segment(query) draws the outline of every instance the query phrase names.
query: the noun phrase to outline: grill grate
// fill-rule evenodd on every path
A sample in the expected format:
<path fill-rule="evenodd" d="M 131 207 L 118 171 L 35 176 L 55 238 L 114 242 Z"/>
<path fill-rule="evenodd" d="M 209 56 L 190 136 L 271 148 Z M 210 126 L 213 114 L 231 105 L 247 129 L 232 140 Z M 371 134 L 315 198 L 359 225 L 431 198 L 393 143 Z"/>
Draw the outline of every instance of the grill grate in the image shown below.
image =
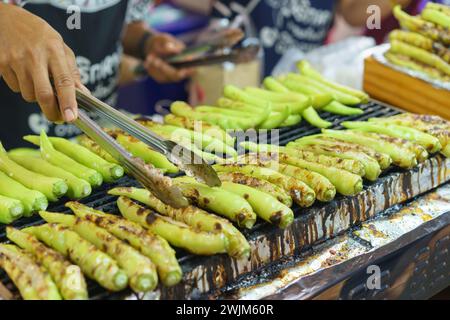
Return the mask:
<path fill-rule="evenodd" d="M 107 195 L 107 191 L 112 188 L 118 186 L 138 186 L 139 183 L 128 177 L 124 177 L 115 183 L 102 186 L 94 191 L 90 196 L 80 201 L 84 204 L 106 212 L 115 213 L 119 213 L 115 203 L 116 197 Z M 327 113 L 320 113 L 322 118 L 333 123 L 332 128 L 339 129 L 341 121 L 356 120 L 366 120 L 372 117 L 380 117 L 393 115 L 399 113 L 397 110 L 380 104 L 376 102 L 372 102 L 360 107 L 365 111 L 363 115 L 343 117 Z M 297 126 L 280 129 L 279 140 L 280 145 L 284 145 L 303 136 L 320 133 L 320 129 L 313 127 L 304 121 Z M 88 284 L 89 296 L 93 299 L 118 299 L 130 296 L 132 291 L 128 290 L 118 293 L 110 293 L 101 287 L 93 281 L 87 280 Z M 192 255 L 182 250 L 176 249 L 177 256 L 183 269 L 191 269 L 205 258 Z M 19 229 L 44 223 L 38 215 L 32 217 L 19 219 L 11 225 Z M 243 234 L 247 237 L 257 234 L 263 233 L 273 227 L 259 220 L 252 230 L 242 230 Z M 0 281 L 18 297 L 17 289 L 14 286 L 4 271 L 0 269 Z M 63 199 L 58 202 L 50 205 L 48 210 L 55 212 L 71 212 L 63 204 L 69 199 Z M 7 241 L 4 225 L 0 225 L 0 242 Z M 322 203 L 318 203 L 308 210 L 317 210 L 326 205 Z M 299 215 L 299 208 L 294 208 L 295 215 Z M 340 195 L 335 199 L 339 201 Z"/>
<path fill-rule="evenodd" d="M 396 109 L 390 108 L 382 105 L 375 102 L 360 106 L 364 110 L 364 114 L 357 116 L 340 116 L 332 114 L 325 112 L 320 113 L 320 115 L 323 119 L 328 121 L 332 123 L 332 128 L 337 129 L 341 129 L 340 123 L 345 121 L 349 121 L 354 120 L 363 121 L 373 117 L 385 117 L 393 115 L 399 113 Z M 290 127 L 281 129 L 280 132 L 279 141 L 280 145 L 286 145 L 288 142 L 293 141 L 304 136 L 312 135 L 320 133 L 320 129 L 310 125 L 303 120 L 302 123 L 295 127 Z"/>

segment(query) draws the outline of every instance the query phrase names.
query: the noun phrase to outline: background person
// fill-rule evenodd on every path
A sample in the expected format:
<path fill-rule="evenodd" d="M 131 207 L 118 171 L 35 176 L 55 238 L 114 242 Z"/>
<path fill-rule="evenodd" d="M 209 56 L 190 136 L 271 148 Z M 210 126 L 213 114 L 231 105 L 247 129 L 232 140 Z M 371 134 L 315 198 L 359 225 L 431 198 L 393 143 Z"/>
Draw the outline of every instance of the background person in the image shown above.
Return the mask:
<path fill-rule="evenodd" d="M 72 0 L 28 0 L 20 7 L 21 3 L 0 3 L 0 139 L 8 149 L 24 144 L 21 137 L 26 134 L 37 134 L 44 128 L 50 135 L 68 137 L 80 133 L 75 126 L 68 124 L 53 124 L 47 120 L 72 122 L 77 116 L 77 104 L 75 98 L 75 87 L 89 89 L 95 97 L 113 105 L 116 98 L 117 78 L 122 52 L 145 60 L 145 66 L 150 76 L 161 82 L 176 82 L 189 76 L 192 71 L 183 69 L 177 70 L 165 63 L 161 57 L 179 52 L 184 48 L 183 44 L 169 34 L 154 34 L 142 20 L 150 5 L 150 1 L 140 0 L 106 0 L 102 1 L 88 0 L 83 2 Z M 77 14 L 79 10 L 79 27 L 73 22 Z M 52 89 L 50 78 L 53 79 L 56 90 Z M 75 4 L 79 7 L 69 7 Z"/>
<path fill-rule="evenodd" d="M 336 13 L 341 15 L 349 25 L 364 28 L 368 17 L 367 8 L 371 5 L 379 5 L 382 19 L 391 15 L 393 5 L 398 4 L 406 7 L 411 0 L 261 0 L 256 6 L 250 15 L 262 44 L 264 48 L 265 58 L 265 75 L 269 75 L 285 51 L 291 48 L 296 48 L 306 52 L 321 46 L 325 43 L 329 32 L 333 25 Z M 245 7 L 251 1 L 247 0 L 224 0 L 220 2 L 228 6 L 235 1 Z"/>

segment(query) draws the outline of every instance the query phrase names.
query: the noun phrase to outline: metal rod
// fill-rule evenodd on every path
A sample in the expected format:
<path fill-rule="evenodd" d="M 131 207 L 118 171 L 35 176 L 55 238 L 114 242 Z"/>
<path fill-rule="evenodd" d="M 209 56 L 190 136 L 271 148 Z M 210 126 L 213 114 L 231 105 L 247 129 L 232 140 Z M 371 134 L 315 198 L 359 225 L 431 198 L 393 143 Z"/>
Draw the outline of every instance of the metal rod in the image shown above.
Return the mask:
<path fill-rule="evenodd" d="M 119 144 L 106 133 L 86 114 L 84 110 L 79 110 L 79 116 L 75 123 L 80 129 L 115 158 L 126 170 L 130 174 L 146 188 L 150 190 L 157 197 L 167 204 L 177 208 L 186 207 L 189 203 L 183 196 L 181 191 L 177 186 L 173 185 L 171 179 L 163 175 L 159 170 L 150 167 L 141 160 L 133 157 Z M 79 101 L 80 108 L 84 106 L 86 102 Z"/>
<path fill-rule="evenodd" d="M 165 155 L 170 152 L 164 143 L 164 140 L 154 133 L 147 129 L 147 128 L 128 117 L 119 111 L 111 107 L 105 103 L 94 97 L 86 94 L 80 90 L 76 89 L 77 101 L 81 102 L 81 107 L 85 109 L 86 111 L 98 113 L 104 118 L 108 120 L 114 125 L 147 144 L 157 151 Z"/>
<path fill-rule="evenodd" d="M 131 135 L 150 146 L 154 150 L 161 153 L 182 170 L 200 180 L 210 186 L 220 186 L 221 182 L 213 168 L 200 157 L 191 150 L 182 147 L 171 141 L 166 141 L 142 125 L 122 113 L 96 98 L 86 94 L 82 91 L 77 89 L 76 93 L 79 106 L 86 111 L 99 114 L 100 116 Z M 81 129 L 96 137 L 98 143 L 108 151 L 116 155 L 120 158 L 127 158 L 127 154 L 123 154 L 123 149 L 117 143 L 113 143 L 111 138 L 107 139 L 105 134 L 97 124 L 88 117 L 82 116 L 82 122 L 77 122 Z M 177 150 L 183 150 L 181 156 Z M 185 159 L 192 159 L 189 163 Z M 117 150 L 119 150 L 119 155 L 117 155 Z"/>
<path fill-rule="evenodd" d="M 81 129 L 81 130 L 98 144 L 110 154 L 118 161 L 121 162 L 129 156 L 129 153 L 118 143 L 110 136 L 86 114 L 84 110 L 79 110 L 79 115 L 76 121 L 75 120 L 75 125 Z M 81 106 L 84 104 L 80 101 L 79 105 Z"/>

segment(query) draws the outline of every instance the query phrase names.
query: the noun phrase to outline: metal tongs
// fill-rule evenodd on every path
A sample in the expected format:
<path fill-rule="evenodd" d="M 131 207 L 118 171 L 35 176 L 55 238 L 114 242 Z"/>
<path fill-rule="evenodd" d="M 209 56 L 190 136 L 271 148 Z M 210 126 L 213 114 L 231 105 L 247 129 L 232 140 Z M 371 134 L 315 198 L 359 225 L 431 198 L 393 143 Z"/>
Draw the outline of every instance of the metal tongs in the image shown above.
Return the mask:
<path fill-rule="evenodd" d="M 259 43 L 251 42 L 244 40 L 240 46 L 235 47 L 244 37 L 243 31 L 237 28 L 229 28 L 223 30 L 210 33 L 204 35 L 202 40 L 192 46 L 188 47 L 180 53 L 164 58 L 165 62 L 176 68 L 188 68 L 220 64 L 225 62 L 242 63 L 250 61 L 256 56 L 260 49 Z M 137 76 L 145 76 L 147 73 L 143 62 L 135 67 L 133 71 Z"/>
<path fill-rule="evenodd" d="M 179 145 L 171 141 L 163 139 L 142 125 L 122 113 L 96 98 L 77 89 L 76 94 L 77 101 L 80 108 L 79 112 L 79 116 L 74 124 L 110 154 L 134 177 L 146 188 L 150 190 L 155 196 L 167 204 L 177 208 L 186 207 L 188 203 L 177 186 L 173 185 L 171 179 L 165 176 L 157 169 L 144 163 L 141 159 L 132 156 L 94 121 L 88 115 L 85 111 L 96 114 L 127 133 L 149 145 L 152 149 L 163 154 L 173 163 L 188 175 L 193 176 L 199 181 L 210 186 L 220 186 L 221 182 L 213 168 L 208 164 L 198 155 L 190 150 Z"/>

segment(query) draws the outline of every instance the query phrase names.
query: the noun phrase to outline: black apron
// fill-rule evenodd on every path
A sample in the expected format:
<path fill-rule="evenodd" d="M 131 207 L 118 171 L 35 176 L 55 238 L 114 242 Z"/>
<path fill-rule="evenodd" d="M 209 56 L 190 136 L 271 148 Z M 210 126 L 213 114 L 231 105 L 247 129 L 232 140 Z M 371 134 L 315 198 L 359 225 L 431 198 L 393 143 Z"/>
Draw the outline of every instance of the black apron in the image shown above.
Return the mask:
<path fill-rule="evenodd" d="M 70 20 L 69 25 L 72 29 L 68 28 L 67 21 L 75 12 L 67 13 L 67 6 L 78 2 L 71 0 L 53 0 L 33 2 L 33 0 L 26 3 L 24 8 L 46 20 L 55 30 L 61 34 L 65 42 L 75 53 L 80 71 L 83 84 L 87 86 L 96 97 L 114 106 L 116 95 L 117 77 L 122 49 L 120 41 L 128 6 L 128 0 L 87 0 L 82 2 L 78 29 L 75 20 Z M 4 81 L 0 79 L 0 139 L 6 148 L 11 148 L 30 145 L 22 140 L 22 136 L 28 134 L 39 134 L 43 128 L 50 136 L 71 137 L 81 132 L 75 126 L 68 124 L 54 124 L 49 122 L 41 112 L 39 106 L 34 103 L 27 103 L 20 95 L 11 91 Z"/>

